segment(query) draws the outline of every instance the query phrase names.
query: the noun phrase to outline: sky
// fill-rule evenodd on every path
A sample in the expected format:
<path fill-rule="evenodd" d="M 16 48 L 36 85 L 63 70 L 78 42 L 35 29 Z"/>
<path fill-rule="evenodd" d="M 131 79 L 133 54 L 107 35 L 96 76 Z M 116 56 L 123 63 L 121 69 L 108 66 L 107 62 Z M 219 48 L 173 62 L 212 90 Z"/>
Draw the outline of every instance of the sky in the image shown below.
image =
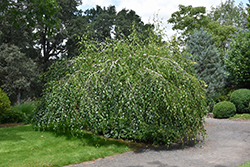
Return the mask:
<path fill-rule="evenodd" d="M 194 7 L 201 6 L 205 6 L 208 11 L 211 7 L 211 6 L 215 7 L 219 5 L 221 2 L 225 2 L 227 0 L 189 0 L 191 1 L 183 0 L 82 0 L 82 5 L 77 8 L 84 10 L 95 7 L 98 5 L 102 7 L 107 7 L 111 5 L 115 5 L 117 12 L 125 8 L 129 10 L 133 10 L 135 11 L 137 15 L 139 15 L 144 23 L 153 23 L 153 19 L 156 14 L 158 19 L 158 20 L 162 20 L 163 24 L 162 26 L 166 28 L 166 33 L 169 38 L 177 32 L 172 30 L 172 25 L 168 24 L 167 25 L 167 21 L 171 16 L 171 14 L 177 11 L 178 11 L 178 5 L 181 4 L 187 6 L 187 5 L 191 5 Z M 235 0 L 235 4 L 238 5 L 241 1 L 246 7 L 246 3 L 250 2 L 247 0 Z"/>

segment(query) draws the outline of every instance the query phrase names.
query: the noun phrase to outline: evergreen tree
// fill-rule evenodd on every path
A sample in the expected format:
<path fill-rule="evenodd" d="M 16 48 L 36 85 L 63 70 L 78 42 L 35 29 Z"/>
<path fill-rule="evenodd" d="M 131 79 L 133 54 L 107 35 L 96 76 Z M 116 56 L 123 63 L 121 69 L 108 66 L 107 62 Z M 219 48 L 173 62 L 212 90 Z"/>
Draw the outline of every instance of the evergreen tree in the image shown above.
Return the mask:
<path fill-rule="evenodd" d="M 196 73 L 198 78 L 201 80 L 205 81 L 205 82 L 207 86 L 207 96 L 210 97 L 214 95 L 218 90 L 224 87 L 225 83 L 224 75 L 224 71 L 222 66 L 221 63 L 220 54 L 213 43 L 211 36 L 211 35 L 201 28 L 200 30 L 195 30 L 193 34 L 190 35 L 190 39 L 187 42 L 187 48 L 189 52 L 190 52 L 192 56 L 191 58 L 193 62 L 191 63 L 195 65 L 195 67 Z"/>

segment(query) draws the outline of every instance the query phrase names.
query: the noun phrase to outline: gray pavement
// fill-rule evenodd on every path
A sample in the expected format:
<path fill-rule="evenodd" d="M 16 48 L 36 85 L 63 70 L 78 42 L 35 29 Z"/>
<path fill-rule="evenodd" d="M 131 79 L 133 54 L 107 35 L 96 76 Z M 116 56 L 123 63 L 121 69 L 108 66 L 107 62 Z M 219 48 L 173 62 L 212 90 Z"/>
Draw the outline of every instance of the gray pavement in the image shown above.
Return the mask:
<path fill-rule="evenodd" d="M 167 149 L 165 146 L 141 148 L 140 150 L 132 151 L 117 155 L 100 159 L 67 166 L 68 167 L 236 167 L 247 161 L 250 161 L 250 121 L 241 121 L 222 119 L 221 120 L 217 119 L 207 118 L 206 123 L 205 129 L 207 130 L 208 138 L 196 145 L 193 143 L 191 143 L 182 149 L 181 145 L 176 144 L 171 147 L 171 149 Z"/>

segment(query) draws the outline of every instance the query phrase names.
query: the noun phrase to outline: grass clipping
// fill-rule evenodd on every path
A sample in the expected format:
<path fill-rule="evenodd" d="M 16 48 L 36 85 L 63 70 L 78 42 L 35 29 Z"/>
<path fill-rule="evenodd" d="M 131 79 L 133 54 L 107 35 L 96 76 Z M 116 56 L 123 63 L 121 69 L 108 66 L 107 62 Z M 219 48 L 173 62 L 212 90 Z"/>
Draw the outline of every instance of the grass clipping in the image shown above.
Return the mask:
<path fill-rule="evenodd" d="M 173 142 L 182 141 L 187 137 L 194 137 L 198 134 L 205 136 L 204 123 L 204 117 L 205 113 L 204 104 L 204 92 L 189 63 L 181 53 L 175 38 L 165 44 L 160 42 L 155 38 L 151 36 L 145 41 L 140 41 L 133 32 L 128 39 L 123 41 L 117 40 L 111 40 L 100 44 L 83 37 L 81 44 L 83 48 L 80 56 L 65 63 L 64 70 L 59 66 L 52 67 L 50 73 L 50 78 L 56 78 L 62 71 L 67 75 L 57 80 L 52 80 L 47 84 L 47 88 L 42 99 L 41 105 L 33 123 L 36 129 L 45 130 L 52 130 L 58 132 L 68 132 L 74 135 L 82 132 L 84 128 L 90 130 L 95 134 L 101 134 L 108 138 L 116 138 L 129 139 L 158 144 L 169 144 Z"/>

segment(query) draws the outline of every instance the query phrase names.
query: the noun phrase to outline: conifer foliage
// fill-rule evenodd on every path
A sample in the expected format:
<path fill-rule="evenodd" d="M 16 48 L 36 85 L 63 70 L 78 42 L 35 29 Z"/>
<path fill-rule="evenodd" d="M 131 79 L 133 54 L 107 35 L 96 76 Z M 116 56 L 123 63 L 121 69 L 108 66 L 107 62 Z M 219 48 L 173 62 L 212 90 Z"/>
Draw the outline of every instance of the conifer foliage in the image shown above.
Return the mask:
<path fill-rule="evenodd" d="M 193 62 L 190 64 L 194 64 L 196 73 L 198 78 L 201 80 L 205 81 L 207 88 L 206 90 L 207 96 L 213 96 L 215 92 L 222 88 L 225 84 L 224 72 L 221 61 L 219 52 L 214 45 L 210 34 L 206 33 L 208 32 L 202 29 L 204 28 L 199 29 L 201 30 L 195 30 L 193 34 L 190 35 L 190 38 L 187 43 L 187 48 L 191 54 L 192 56 L 190 57 Z"/>

